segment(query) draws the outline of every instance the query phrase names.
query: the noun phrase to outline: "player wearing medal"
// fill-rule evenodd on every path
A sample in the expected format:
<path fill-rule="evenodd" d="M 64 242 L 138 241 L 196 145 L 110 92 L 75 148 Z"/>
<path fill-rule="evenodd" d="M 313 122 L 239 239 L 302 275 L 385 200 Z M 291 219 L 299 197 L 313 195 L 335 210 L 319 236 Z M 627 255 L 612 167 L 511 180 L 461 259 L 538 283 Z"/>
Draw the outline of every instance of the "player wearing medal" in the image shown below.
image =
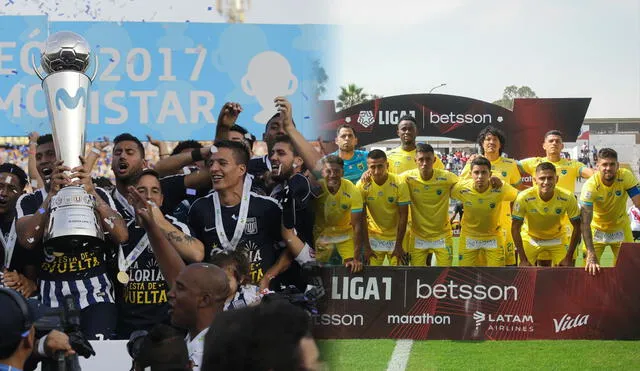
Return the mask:
<path fill-rule="evenodd" d="M 248 257 L 251 264 L 252 282 L 258 283 L 266 270 L 274 264 L 278 254 L 278 244 L 281 240 L 282 211 L 277 201 L 270 197 L 262 196 L 250 191 L 253 178 L 246 173 L 249 159 L 248 152 L 245 146 L 238 142 L 225 140 L 216 142 L 208 162 L 210 176 L 215 191 L 195 201 L 189 210 L 188 224 L 196 238 L 202 241 L 205 247 L 205 261 L 209 260 L 212 253 L 218 250 L 234 250 L 241 249 Z"/>
<path fill-rule="evenodd" d="M 588 179 L 593 174 L 593 170 L 582 163 L 578 161 L 570 159 L 562 159 L 561 154 L 564 147 L 562 133 L 557 130 L 552 130 L 545 133 L 542 147 L 545 152 L 545 157 L 532 157 L 521 160 L 517 163 L 523 171 L 535 177 L 536 167 L 541 163 L 548 162 L 554 165 L 558 179 L 556 186 L 568 190 L 572 196 L 575 192 L 576 180 L 580 178 Z M 566 232 L 562 240 L 568 248 L 569 243 L 572 233 L 571 222 L 565 217 L 562 222 Z M 542 251 L 537 258 L 540 265 L 550 265 L 551 258 L 547 251 Z M 526 223 L 523 227 L 523 238 L 526 238 Z M 577 252 L 576 248 L 572 260 L 574 263 Z"/>
<path fill-rule="evenodd" d="M 417 144 L 415 161 L 418 168 L 404 172 L 401 176 L 408 188 L 411 202 L 410 209 L 412 223 L 410 225 L 411 238 L 409 246 L 410 262 L 412 266 L 427 266 L 427 254 L 435 254 L 438 266 L 451 266 L 453 249 L 452 232 L 448 216 L 449 199 L 453 185 L 457 183 L 458 177 L 453 173 L 440 169 L 434 169 L 436 158 L 433 147 L 427 144 Z"/>
<path fill-rule="evenodd" d="M 504 182 L 518 189 L 525 189 L 521 182 L 521 176 L 516 161 L 502 156 L 506 143 L 506 139 L 502 131 L 492 126 L 487 126 L 479 133 L 477 142 L 481 149 L 481 154 L 490 161 L 492 174 Z M 513 241 L 511 234 L 511 206 L 509 202 L 504 202 L 501 206 L 501 216 L 499 224 L 501 228 L 505 242 L 505 265 L 511 266 L 516 264 L 516 259 Z M 460 175 L 460 179 L 468 179 L 471 175 L 471 164 L 473 160 L 477 155 L 472 155 Z"/>
<path fill-rule="evenodd" d="M 0 287 L 4 286 L 16 290 L 24 296 L 29 297 L 37 292 L 37 275 L 36 266 L 38 254 L 33 251 L 24 248 L 18 243 L 15 224 L 16 220 L 16 202 L 22 193 L 27 182 L 27 175 L 20 167 L 9 163 L 5 163 L 0 166 L 0 243 L 2 243 L 2 252 L 0 256 L 0 262 L 3 268 L 1 276 Z"/>
<path fill-rule="evenodd" d="M 18 219 L 16 225 L 19 243 L 27 248 L 44 251 L 44 260 L 41 264 L 38 276 L 40 280 L 40 293 L 44 304 L 51 307 L 59 307 L 65 295 L 72 295 L 80 312 L 82 331 L 88 339 L 93 339 L 98 333 L 109 339 L 115 330 L 117 311 L 112 294 L 112 285 L 107 275 L 107 270 L 104 254 L 109 241 L 103 244 L 85 243 L 83 247 L 69 252 L 54 252 L 53 247 L 42 241 L 49 214 L 50 199 L 65 185 L 81 185 L 87 193 L 95 197 L 95 205 L 106 239 L 115 244 L 127 241 L 128 235 L 124 220 L 117 212 L 113 201 L 106 191 L 94 187 L 89 174 L 82 165 L 70 170 L 57 159 L 52 136 L 46 135 L 39 138 L 36 153 L 36 166 L 41 177 L 45 182 L 45 187 L 37 190 L 33 193 L 21 196 L 17 203 L 16 210 Z M 75 177 L 79 180 L 72 182 Z"/>
<path fill-rule="evenodd" d="M 486 266 L 505 266 L 504 235 L 500 227 L 501 209 L 501 203 L 515 201 L 518 191 L 510 185 L 505 183 L 499 188 L 490 188 L 491 164 L 487 158 L 478 157 L 470 164 L 472 180 L 460 181 L 452 188 L 451 197 L 463 202 L 465 211 L 461 222 L 462 226 L 459 242 L 460 257 L 459 262 L 460 266 L 480 266 L 478 259 L 479 252 L 483 251 L 486 258 Z"/>
<path fill-rule="evenodd" d="M 400 146 L 386 152 L 386 154 L 389 164 L 389 173 L 400 174 L 406 171 L 418 168 L 415 160 L 416 156 L 416 145 L 417 127 L 416 120 L 413 116 L 405 115 L 399 119 L 397 130 L 397 134 L 401 142 Z M 433 169 L 440 169 L 444 170 L 445 166 L 439 157 L 435 155 L 435 161 L 433 165 Z"/>
<path fill-rule="evenodd" d="M 519 266 L 528 266 L 535 265 L 539 255 L 543 252 L 547 252 L 551 256 L 554 265 L 571 266 L 573 253 L 579 240 L 580 230 L 580 214 L 577 202 L 573 194 L 560 187 L 556 187 L 557 176 L 555 166 L 549 162 L 543 162 L 536 166 L 535 175 L 536 187 L 530 188 L 520 193 L 514 202 L 512 217 L 512 234 L 516 248 L 520 258 Z M 574 227 L 568 249 L 564 245 L 565 228 L 562 222 L 565 218 L 569 219 Z M 526 239 L 521 237 L 521 228 L 526 220 L 528 227 Z"/>
<path fill-rule="evenodd" d="M 118 256 L 118 270 L 117 279 L 120 285 L 116 285 L 116 302 L 118 306 L 118 316 L 117 339 L 128 339 L 131 333 L 136 330 L 148 330 L 158 323 L 169 321 L 167 297 L 167 283 L 162 275 L 147 234 L 138 218 L 128 223 L 129 239 L 119 247 Z M 162 232 L 165 238 L 186 262 L 200 262 L 204 256 L 204 248 L 201 242 L 190 236 L 190 232 L 187 226 L 168 215 L 163 215 L 159 208 L 163 206 L 163 198 L 159 176 L 154 170 L 146 169 L 135 180 L 132 185 L 137 193 L 148 203 L 153 203 L 154 221 Z"/>
<path fill-rule="evenodd" d="M 361 179 L 356 185 L 361 194 L 364 201 L 363 218 L 363 239 L 364 249 L 372 255 L 369 262 L 370 265 L 379 266 L 383 264 L 386 257 L 391 265 L 398 265 L 398 260 L 402 260 L 404 253 L 402 245 L 406 230 L 410 203 L 409 194 L 406 184 L 401 180 L 399 175 L 388 173 L 389 166 L 386 155 L 383 151 L 375 149 L 369 152 L 367 156 L 367 165 L 370 176 L 367 180 Z"/>
<path fill-rule="evenodd" d="M 321 159 L 323 179 L 319 180 L 323 192 L 315 201 L 314 206 L 316 215 L 314 229 L 316 252 L 316 259 L 320 262 L 327 263 L 336 250 L 339 254 L 341 262 L 354 271 L 360 270 L 362 266 L 360 259 L 362 244 L 362 217 L 363 205 L 361 193 L 354 184 L 343 177 L 343 171 L 344 161 L 336 155 L 329 155 Z M 371 252 L 365 251 L 365 261 L 369 260 Z"/>
<path fill-rule="evenodd" d="M 609 148 L 603 148 L 598 151 L 597 166 L 597 171 L 583 186 L 580 197 L 582 220 L 582 235 L 587 251 L 587 256 L 585 269 L 591 274 L 595 275 L 600 268 L 599 261 L 605 248 L 609 245 L 614 255 L 614 264 L 617 259 L 620 246 L 622 242 L 633 242 L 629 219 L 626 212 L 627 194 L 636 207 L 640 207 L 640 189 L 636 178 L 631 171 L 619 168 L 617 152 Z"/>

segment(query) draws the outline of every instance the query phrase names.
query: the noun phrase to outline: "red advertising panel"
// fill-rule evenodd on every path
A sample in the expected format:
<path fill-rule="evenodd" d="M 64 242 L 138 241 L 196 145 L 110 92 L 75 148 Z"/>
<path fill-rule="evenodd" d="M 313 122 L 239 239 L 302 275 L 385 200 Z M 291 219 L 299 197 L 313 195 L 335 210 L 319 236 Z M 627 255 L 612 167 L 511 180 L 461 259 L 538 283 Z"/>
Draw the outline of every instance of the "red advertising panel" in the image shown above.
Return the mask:
<path fill-rule="evenodd" d="M 359 275 L 350 274 L 342 267 L 325 269 L 323 276 L 326 292 L 325 300 L 320 309 L 322 314 L 315 317 L 316 336 L 320 338 L 384 338 L 476 340 L 577 339 L 640 339 L 640 297 L 637 286 L 640 275 L 640 244 L 624 244 L 616 268 L 604 268 L 597 276 L 590 276 L 582 268 L 475 268 L 366 267 L 366 271 Z"/>

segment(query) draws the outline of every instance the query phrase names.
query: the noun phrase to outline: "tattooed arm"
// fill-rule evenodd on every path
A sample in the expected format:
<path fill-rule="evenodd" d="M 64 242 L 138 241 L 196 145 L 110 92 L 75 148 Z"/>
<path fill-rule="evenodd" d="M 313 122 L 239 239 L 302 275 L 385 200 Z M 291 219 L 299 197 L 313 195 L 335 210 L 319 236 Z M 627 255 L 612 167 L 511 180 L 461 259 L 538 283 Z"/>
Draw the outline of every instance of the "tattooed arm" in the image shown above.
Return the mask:
<path fill-rule="evenodd" d="M 589 274 L 594 275 L 601 270 L 600 268 L 593 244 L 593 238 L 591 228 L 591 223 L 593 216 L 593 205 L 587 205 L 583 203 L 581 206 L 582 236 L 584 241 L 585 246 L 587 249 L 587 258 L 586 262 L 585 269 Z"/>
<path fill-rule="evenodd" d="M 204 259 L 204 246 L 201 241 L 185 232 L 188 231 L 188 227 L 169 216 L 165 217 L 160 211 L 159 208 L 154 208 L 154 214 L 154 218 L 168 241 L 176 250 L 182 259 L 189 263 L 200 262 Z"/>

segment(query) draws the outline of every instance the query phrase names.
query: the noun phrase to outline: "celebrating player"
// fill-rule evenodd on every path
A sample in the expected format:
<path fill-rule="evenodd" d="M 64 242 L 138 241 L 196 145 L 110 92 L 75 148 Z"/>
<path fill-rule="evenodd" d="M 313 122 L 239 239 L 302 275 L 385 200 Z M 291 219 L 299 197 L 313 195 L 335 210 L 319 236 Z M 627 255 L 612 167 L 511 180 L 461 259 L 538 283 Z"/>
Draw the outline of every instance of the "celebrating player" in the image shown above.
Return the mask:
<path fill-rule="evenodd" d="M 520 266 L 526 266 L 535 265 L 539 255 L 543 252 L 547 252 L 551 256 L 554 265 L 571 266 L 573 253 L 579 240 L 580 230 L 580 216 L 577 201 L 572 193 L 560 187 L 556 187 L 557 177 L 555 166 L 549 162 L 543 162 L 536 166 L 535 175 L 535 180 L 537 187 L 529 188 L 518 195 L 513 207 L 512 235 L 520 260 Z M 561 221 L 567 217 L 574 226 L 568 250 L 563 242 L 565 235 L 565 228 Z M 526 221 L 528 226 L 527 238 L 523 239 L 521 235 L 522 225 Z"/>
<path fill-rule="evenodd" d="M 617 152 L 609 148 L 601 148 L 597 156 L 597 171 L 584 185 L 581 192 L 580 199 L 582 218 L 582 234 L 587 251 L 587 256 L 585 269 L 594 276 L 600 269 L 599 262 L 605 248 L 609 245 L 614 255 L 614 264 L 617 259 L 620 246 L 622 242 L 633 242 L 629 219 L 626 210 L 627 197 L 625 193 L 630 197 L 636 207 L 640 207 L 640 189 L 637 180 L 631 171 L 619 168 Z"/>

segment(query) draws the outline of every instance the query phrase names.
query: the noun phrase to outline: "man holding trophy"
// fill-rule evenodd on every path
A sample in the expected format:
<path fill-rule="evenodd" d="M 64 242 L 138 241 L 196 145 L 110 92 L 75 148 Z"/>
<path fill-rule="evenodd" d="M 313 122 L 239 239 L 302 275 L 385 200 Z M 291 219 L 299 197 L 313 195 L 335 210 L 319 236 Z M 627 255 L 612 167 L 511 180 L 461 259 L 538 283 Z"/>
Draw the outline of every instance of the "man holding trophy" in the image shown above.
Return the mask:
<path fill-rule="evenodd" d="M 84 74 L 89 64 L 90 50 L 87 42 L 79 35 L 69 32 L 59 32 L 48 37 L 41 59 L 42 68 L 49 74 L 44 79 L 34 65 L 37 75 L 42 79 L 53 135 L 40 137 L 36 151 L 36 167 L 46 186 L 18 199 L 16 229 L 22 246 L 44 252 L 39 274 L 40 282 L 40 292 L 43 303 L 51 307 L 59 307 L 65 295 L 72 295 L 80 312 L 81 328 L 87 339 L 95 339 L 98 333 L 106 339 L 110 338 L 115 330 L 117 312 L 112 292 L 112 285 L 108 278 L 104 250 L 128 240 L 127 228 L 122 218 L 117 212 L 113 201 L 107 192 L 93 185 L 89 171 L 83 167 L 83 155 L 85 144 L 86 109 L 89 89 L 92 79 Z"/>

